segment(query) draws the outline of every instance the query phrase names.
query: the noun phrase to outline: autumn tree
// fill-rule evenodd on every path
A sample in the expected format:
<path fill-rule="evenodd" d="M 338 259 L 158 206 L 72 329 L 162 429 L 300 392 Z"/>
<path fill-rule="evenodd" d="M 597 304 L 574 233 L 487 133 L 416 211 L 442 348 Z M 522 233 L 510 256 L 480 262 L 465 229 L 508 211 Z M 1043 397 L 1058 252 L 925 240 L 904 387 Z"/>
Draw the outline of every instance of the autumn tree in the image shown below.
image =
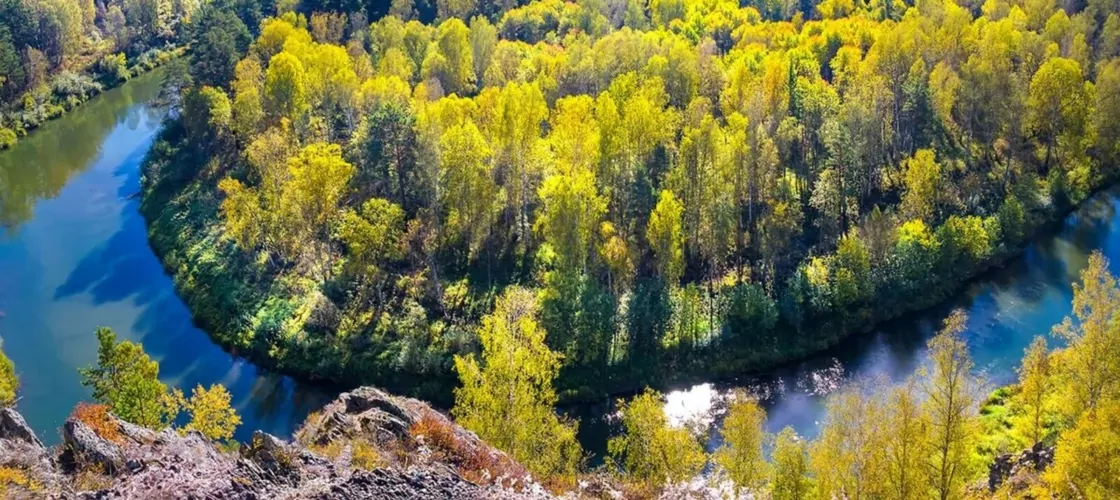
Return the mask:
<path fill-rule="evenodd" d="M 971 372 L 973 365 L 966 344 L 960 335 L 965 329 L 967 318 L 962 311 L 956 310 L 946 319 L 943 328 L 928 344 L 930 365 L 922 383 L 921 390 L 924 397 L 923 414 L 929 426 L 928 439 L 929 455 L 927 472 L 933 492 L 941 500 L 959 498 L 964 484 L 970 479 L 974 464 L 972 454 L 977 431 L 977 409 L 980 398 L 980 383 Z"/>
<path fill-rule="evenodd" d="M 706 460 L 703 448 L 694 436 L 686 429 L 671 426 L 663 409 L 664 403 L 660 393 L 647 388 L 643 393 L 620 405 L 624 433 L 609 440 L 608 451 L 611 457 L 631 477 L 655 486 L 687 480 L 699 473 Z"/>
<path fill-rule="evenodd" d="M 727 472 L 738 491 L 759 492 L 766 483 L 769 472 L 763 449 L 768 439 L 763 427 L 766 419 L 766 414 L 757 401 L 741 392 L 729 408 L 721 429 L 724 443 L 716 452 L 713 458 Z"/>
<path fill-rule="evenodd" d="M 1087 267 L 1080 272 L 1080 282 L 1073 285 L 1073 317 L 1067 316 L 1062 323 L 1054 327 L 1054 334 L 1068 344 L 1060 370 L 1064 378 L 1062 407 L 1067 416 L 1074 417 L 1097 406 L 1104 400 L 1120 398 L 1120 363 L 1115 353 L 1120 352 L 1120 330 L 1116 327 L 1117 315 L 1120 310 L 1120 289 L 1115 278 L 1109 270 L 1109 262 L 1098 250 L 1090 255 Z"/>
<path fill-rule="evenodd" d="M 1046 420 L 1053 391 L 1053 370 L 1051 364 L 1051 357 L 1047 350 L 1047 345 L 1044 337 L 1039 336 L 1035 338 L 1025 352 L 1018 372 L 1020 391 L 1019 397 L 1025 411 L 1017 423 L 1030 443 L 1037 443 L 1042 441 L 1047 432 Z"/>
<path fill-rule="evenodd" d="M 773 472 L 770 481 L 770 494 L 774 500 L 804 500 L 810 497 L 812 485 L 809 474 L 808 441 L 802 438 L 790 427 L 785 427 L 776 436 L 771 458 Z"/>
<path fill-rule="evenodd" d="M 1120 400 L 1113 399 L 1102 403 L 1099 407 L 1091 409 L 1080 416 L 1073 427 L 1064 431 L 1058 439 L 1053 463 L 1043 476 L 1053 492 L 1062 498 L 1107 499 L 1120 495 L 1120 476 L 1117 469 L 1117 458 L 1120 454 Z"/>
<path fill-rule="evenodd" d="M 4 352 L 0 351 L 0 406 L 7 407 L 15 404 L 17 391 L 19 387 L 19 381 L 15 371 L 14 363 L 11 360 Z"/>
<path fill-rule="evenodd" d="M 405 214 L 400 207 L 384 199 L 372 198 L 363 203 L 360 211 L 348 210 L 343 214 L 339 230 L 340 239 L 346 246 L 349 258 L 349 264 L 359 276 L 373 276 L 379 273 L 384 263 L 400 258 L 403 253 L 402 241 L 404 230 Z"/>
<path fill-rule="evenodd" d="M 559 418 L 552 407 L 558 401 L 551 384 L 560 371 L 560 356 L 548 349 L 544 342 L 545 333 L 537 323 L 538 306 L 532 292 L 518 287 L 509 287 L 499 298 L 492 313 L 483 318 L 479 333 L 482 350 L 481 355 L 455 356 L 455 366 L 461 385 L 455 392 L 455 405 L 452 412 L 459 424 L 475 432 L 483 439 L 508 453 L 532 471 L 544 475 L 573 473 L 580 459 L 580 447 L 576 439 L 576 424 Z"/>
<path fill-rule="evenodd" d="M 231 396 L 227 389 L 221 384 L 213 384 L 208 388 L 203 388 L 200 384 L 192 390 L 192 396 L 185 402 L 184 406 L 191 418 L 183 430 L 188 431 L 196 431 L 212 440 L 230 440 L 241 420 L 234 409 L 230 406 Z"/>
<path fill-rule="evenodd" d="M 684 269 L 684 234 L 682 224 L 683 206 L 670 190 L 662 190 L 656 207 L 650 217 L 646 233 L 646 237 L 654 254 L 657 270 L 666 282 L 673 285 L 678 284 Z"/>
<path fill-rule="evenodd" d="M 1042 64 L 1031 79 L 1027 104 L 1029 125 L 1034 130 L 1045 149 L 1044 166 L 1049 167 L 1054 154 L 1054 148 L 1060 142 L 1077 149 L 1076 143 L 1084 136 L 1088 118 L 1092 107 L 1091 102 L 1092 88 L 1085 83 L 1080 65 L 1075 61 L 1055 56 Z"/>

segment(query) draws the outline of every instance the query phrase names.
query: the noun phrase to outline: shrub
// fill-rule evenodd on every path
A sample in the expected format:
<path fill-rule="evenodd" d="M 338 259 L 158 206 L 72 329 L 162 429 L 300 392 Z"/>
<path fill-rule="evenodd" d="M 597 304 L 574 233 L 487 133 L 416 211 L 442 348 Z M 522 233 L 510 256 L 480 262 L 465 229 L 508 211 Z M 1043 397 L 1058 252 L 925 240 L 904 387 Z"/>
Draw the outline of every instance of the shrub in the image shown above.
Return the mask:
<path fill-rule="evenodd" d="M 0 128 L 0 150 L 10 148 L 15 145 L 17 141 L 17 137 L 16 133 L 12 130 L 8 128 Z"/>
<path fill-rule="evenodd" d="M 114 83 L 123 80 L 128 80 L 131 76 L 127 66 L 127 59 L 123 53 L 118 53 L 114 54 L 107 54 L 100 60 L 98 65 L 99 69 L 105 76 L 106 80 Z"/>
<path fill-rule="evenodd" d="M 111 442 L 122 444 L 124 441 L 124 437 L 121 433 L 118 426 L 109 413 L 109 406 L 102 404 L 79 403 L 72 412 L 71 417 L 83 423 L 89 427 L 100 437 Z"/>
<path fill-rule="evenodd" d="M 31 492 L 39 492 L 42 488 L 40 483 L 28 475 L 28 473 L 22 469 L 9 466 L 0 466 L 0 493 L 7 498 L 10 487 L 16 486 Z"/>

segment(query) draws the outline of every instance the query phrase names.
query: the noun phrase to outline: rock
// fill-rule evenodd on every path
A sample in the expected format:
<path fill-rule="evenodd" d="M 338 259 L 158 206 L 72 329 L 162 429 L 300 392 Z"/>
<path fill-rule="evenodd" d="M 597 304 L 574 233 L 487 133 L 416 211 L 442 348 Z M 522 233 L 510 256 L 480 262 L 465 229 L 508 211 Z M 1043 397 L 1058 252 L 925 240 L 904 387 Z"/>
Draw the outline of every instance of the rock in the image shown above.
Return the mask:
<path fill-rule="evenodd" d="M 1036 474 L 1045 470 L 1053 461 L 1055 446 L 1036 443 L 1033 447 L 1018 454 L 1005 454 L 997 456 L 989 471 L 988 484 L 989 491 L 995 491 L 1010 479 L 1027 475 Z"/>
<path fill-rule="evenodd" d="M 552 497 L 532 481 L 521 466 L 420 401 L 394 396 L 369 386 L 342 395 L 301 428 L 298 441 L 289 442 L 260 431 L 237 453 L 225 452 L 196 431 L 183 434 L 169 429 L 157 433 L 110 417 L 121 435 L 107 440 L 79 419 L 71 418 L 63 426 L 63 448 L 54 450 L 45 449 L 17 411 L 0 409 L 0 465 L 16 464 L 44 486 L 36 497 L 71 499 L 115 499 L 182 498 L 247 500 L 270 499 L 321 499 L 325 500 L 376 499 L 543 499 Z M 480 485 L 467 480 L 447 454 L 432 453 L 409 434 L 413 425 L 423 419 L 433 419 L 450 432 L 472 458 L 499 465 L 517 480 Z M 378 465 L 371 469 L 354 468 L 352 457 L 354 442 L 374 443 L 384 463 L 364 461 Z M 105 470 L 98 491 L 73 492 L 75 474 Z M 319 455 L 316 451 L 333 450 L 336 458 Z M 32 492 L 8 492 L 15 499 Z M 501 486 L 517 483 L 519 490 Z"/>
<path fill-rule="evenodd" d="M 4 408 L 0 410 L 0 439 L 5 440 L 16 440 L 25 442 L 39 448 L 45 447 L 41 441 L 30 428 L 22 416 L 12 408 Z"/>
<path fill-rule="evenodd" d="M 63 428 L 63 440 L 66 448 L 72 455 L 73 460 L 80 466 L 100 466 L 107 474 L 113 474 L 122 469 L 126 461 L 125 457 L 119 445 L 101 437 L 85 423 L 77 419 L 71 418 L 66 421 Z"/>

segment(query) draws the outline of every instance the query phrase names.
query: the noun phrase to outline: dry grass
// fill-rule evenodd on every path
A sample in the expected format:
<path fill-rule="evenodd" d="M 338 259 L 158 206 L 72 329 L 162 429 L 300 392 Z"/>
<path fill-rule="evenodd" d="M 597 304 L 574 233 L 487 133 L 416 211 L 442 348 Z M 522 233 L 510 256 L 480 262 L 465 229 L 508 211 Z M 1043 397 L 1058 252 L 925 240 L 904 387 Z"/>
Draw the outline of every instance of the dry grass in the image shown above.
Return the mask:
<path fill-rule="evenodd" d="M 356 468 L 370 470 L 385 466 L 387 462 L 381 455 L 377 448 L 364 439 L 354 440 L 351 444 L 351 467 Z"/>
<path fill-rule="evenodd" d="M 449 423 L 432 412 L 428 412 L 410 428 L 410 434 L 416 439 L 423 442 L 431 451 L 436 459 L 451 463 L 466 480 L 479 485 L 489 485 L 512 486 L 510 484 L 527 475 L 523 467 L 504 455 L 493 453 L 486 446 L 474 446 L 458 437 Z M 515 488 L 521 484 L 512 484 Z"/>
<path fill-rule="evenodd" d="M 96 435 L 111 442 L 119 444 L 123 444 L 125 440 L 113 418 L 109 414 L 109 409 L 107 405 L 97 404 L 79 403 L 72 412 L 71 417 L 83 423 L 92 429 Z"/>
<path fill-rule="evenodd" d="M 97 491 L 106 489 L 112 486 L 112 478 L 105 473 L 103 468 L 99 466 L 86 466 L 84 467 L 79 467 L 79 471 L 73 477 L 72 483 L 74 490 L 79 492 L 86 491 Z"/>

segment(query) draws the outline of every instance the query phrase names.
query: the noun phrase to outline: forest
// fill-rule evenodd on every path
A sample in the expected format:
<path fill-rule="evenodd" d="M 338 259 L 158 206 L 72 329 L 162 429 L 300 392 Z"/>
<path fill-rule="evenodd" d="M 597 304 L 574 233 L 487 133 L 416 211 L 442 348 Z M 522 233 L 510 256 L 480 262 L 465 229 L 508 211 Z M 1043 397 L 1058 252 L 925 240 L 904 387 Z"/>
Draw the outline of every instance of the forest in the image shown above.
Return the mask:
<path fill-rule="evenodd" d="M 991 0 L 979 5 L 951 1 L 750 3 L 721 0 L 545 0 L 505 5 L 448 0 L 420 8 L 400 0 L 372 23 L 367 10 L 339 11 L 315 1 L 263 6 L 245 0 L 212 2 L 198 12 L 189 65 L 172 76 L 184 90 L 180 118 L 167 126 L 145 164 L 143 208 L 152 242 L 198 322 L 228 349 L 282 372 L 350 385 L 369 383 L 447 403 L 455 384 L 454 357 L 479 351 L 481 319 L 510 285 L 531 290 L 547 346 L 559 354 L 561 398 L 593 397 L 696 377 L 730 376 L 756 371 L 818 351 L 876 322 L 933 304 L 976 274 L 1017 254 L 1026 239 L 1115 178 L 1120 145 L 1120 19 L 1115 3 Z"/>
<path fill-rule="evenodd" d="M 103 90 L 160 65 L 182 53 L 182 41 L 187 38 L 186 29 L 201 0 L 0 0 L 0 150 L 7 149 L 31 130 L 79 105 Z"/>

